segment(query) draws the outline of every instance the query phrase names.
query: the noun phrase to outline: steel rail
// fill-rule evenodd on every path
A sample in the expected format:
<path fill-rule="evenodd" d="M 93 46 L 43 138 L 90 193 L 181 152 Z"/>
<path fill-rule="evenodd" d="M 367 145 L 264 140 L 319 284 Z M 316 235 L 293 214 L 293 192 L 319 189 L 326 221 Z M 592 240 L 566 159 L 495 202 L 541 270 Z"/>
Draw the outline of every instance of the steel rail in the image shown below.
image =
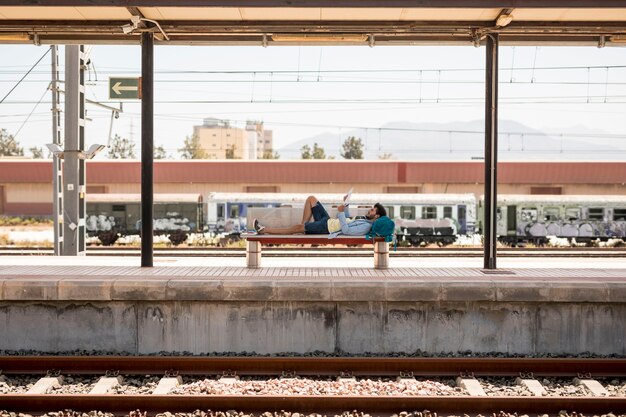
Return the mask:
<path fill-rule="evenodd" d="M 432 412 L 479 413 L 508 412 L 550 414 L 565 410 L 586 413 L 605 414 L 611 412 L 618 413 L 626 410 L 626 398 L 622 397 L 522 397 L 424 396 L 290 396 L 240 395 L 224 396 L 202 395 L 48 395 L 9 394 L 0 396 L 0 409 L 10 410 L 14 412 L 41 412 L 71 409 L 75 411 L 103 410 L 108 412 L 127 413 L 132 410 L 138 410 L 150 412 L 191 412 L 195 410 L 234 410 L 247 412 L 282 411 L 309 413 L 337 413 L 354 410 L 379 413 L 396 413 L 402 411 L 430 410 Z"/>
<path fill-rule="evenodd" d="M 626 251 L 621 248 L 613 248 L 609 249 L 599 248 L 595 250 L 589 248 L 581 249 L 574 248 L 526 249 L 521 248 L 517 249 L 498 249 L 499 256 L 509 258 L 527 257 L 594 258 L 626 258 Z M 316 248 L 294 247 L 269 247 L 264 249 L 264 257 L 291 257 L 295 256 L 318 257 L 340 257 L 348 254 L 352 256 L 371 257 L 371 247 L 335 247 L 331 248 L 321 247 Z M 198 247 L 174 248 L 154 248 L 155 256 L 164 257 L 245 257 L 245 248 L 202 248 Z M 397 248 L 390 252 L 390 256 L 395 258 L 410 257 L 414 256 L 439 258 L 452 257 L 482 257 L 481 249 L 465 248 Z M 140 253 L 140 248 L 116 247 L 88 247 L 87 252 L 92 256 L 135 256 Z M 17 255 L 54 255 L 54 248 L 28 247 L 0 248 L 0 256 Z"/>
<path fill-rule="evenodd" d="M 411 372 L 415 375 L 457 375 L 470 372 L 476 375 L 505 376 L 532 372 L 535 376 L 546 375 L 573 376 L 582 373 L 598 376 L 626 376 L 626 359 L 568 359 L 494 358 L 336 358 L 192 357 L 42 356 L 0 356 L 0 366 L 4 373 L 40 373 L 51 369 L 71 374 L 96 373 L 114 369 L 124 373 L 151 373 L 178 371 L 187 375 L 219 373 L 227 370 L 229 374 L 237 373 L 242 375 L 277 374 L 287 371 L 291 374 L 336 375 L 346 371 L 354 375 L 397 375 L 402 372 Z M 68 409 L 79 411 L 101 410 L 118 413 L 127 413 L 131 410 L 153 412 L 190 412 L 196 410 L 233 410 L 256 413 L 285 410 L 306 413 L 338 413 L 350 410 L 358 410 L 370 413 L 393 413 L 428 409 L 432 412 L 477 413 L 511 412 L 545 414 L 568 410 L 583 413 L 604 414 L 626 410 L 626 397 L 532 397 L 484 397 L 462 396 L 384 396 L 214 395 L 92 395 L 88 394 L 58 395 L 0 394 L 0 408 L 17 412 L 43 412 Z"/>
<path fill-rule="evenodd" d="M 0 368 L 4 374 L 44 374 L 51 369 L 68 374 L 95 374 L 111 370 L 116 370 L 123 374 L 155 374 L 175 371 L 184 375 L 196 375 L 221 374 L 226 371 L 242 375 L 280 375 L 284 372 L 294 372 L 298 375 L 339 375 L 343 372 L 348 372 L 353 375 L 372 376 L 397 376 L 403 373 L 411 373 L 415 376 L 457 376 L 463 373 L 471 373 L 478 376 L 514 376 L 531 373 L 536 376 L 575 376 L 583 374 L 599 377 L 626 377 L 626 359 L 584 358 L 424 358 L 316 357 L 204 357 L 182 356 L 0 356 Z"/>
<path fill-rule="evenodd" d="M 570 253 L 622 253 L 626 254 L 626 246 L 622 247 L 533 247 L 529 248 L 523 247 L 507 247 L 497 249 L 501 253 L 540 253 L 547 252 Z M 395 252 L 413 252 L 417 253 L 438 252 L 451 252 L 456 253 L 461 252 L 465 253 L 478 252 L 482 250 L 480 247 L 472 247 L 464 246 L 460 247 L 448 246 L 443 247 L 397 247 Z M 173 252 L 180 251 L 209 252 L 213 251 L 226 252 L 245 252 L 245 248 L 233 247 L 225 247 L 211 246 L 207 247 L 195 246 L 187 247 L 155 247 L 154 252 Z M 88 246 L 88 251 L 99 252 L 121 252 L 135 250 L 139 250 L 139 246 Z M 361 251 L 371 252 L 371 247 L 346 247 L 337 246 L 333 247 L 318 247 L 314 249 L 317 251 Z M 51 250 L 51 247 L 39 246 L 0 246 L 0 251 L 6 250 L 25 251 L 34 251 Z M 268 247 L 263 251 L 299 251 L 308 249 L 303 247 L 285 246 L 287 247 Z"/>

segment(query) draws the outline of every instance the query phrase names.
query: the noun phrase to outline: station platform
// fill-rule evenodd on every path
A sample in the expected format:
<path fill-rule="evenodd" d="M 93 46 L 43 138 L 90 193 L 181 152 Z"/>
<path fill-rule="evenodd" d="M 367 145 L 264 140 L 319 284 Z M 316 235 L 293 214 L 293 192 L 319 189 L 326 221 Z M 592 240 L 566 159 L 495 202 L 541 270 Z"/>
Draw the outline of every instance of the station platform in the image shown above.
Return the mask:
<path fill-rule="evenodd" d="M 325 352 L 332 353 L 432 353 L 466 351 L 518 354 L 571 354 L 626 355 L 626 258 L 500 258 L 498 271 L 482 271 L 482 258 L 392 258 L 389 270 L 373 270 L 370 258 L 285 257 L 264 259 L 264 268 L 246 269 L 243 258 L 155 258 L 153 268 L 141 268 L 139 257 L 77 257 L 21 256 L 0 258 L 0 350 L 33 350 L 50 352 L 86 350 L 114 353 L 149 354 L 163 351 L 202 354 L 214 352 L 255 352 L 260 354 Z"/>

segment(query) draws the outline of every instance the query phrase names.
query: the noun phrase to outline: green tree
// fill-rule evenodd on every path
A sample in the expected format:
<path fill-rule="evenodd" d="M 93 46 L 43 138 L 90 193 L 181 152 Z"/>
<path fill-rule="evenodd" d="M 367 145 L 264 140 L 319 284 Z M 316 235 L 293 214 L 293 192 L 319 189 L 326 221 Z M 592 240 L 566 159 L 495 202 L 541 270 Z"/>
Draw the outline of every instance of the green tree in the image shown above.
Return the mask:
<path fill-rule="evenodd" d="M 312 155 L 310 146 L 308 145 L 304 145 L 301 149 L 301 159 L 312 159 Z"/>
<path fill-rule="evenodd" d="M 313 160 L 314 159 L 326 159 L 326 156 L 324 148 L 323 148 L 316 143 L 314 143 L 312 155 Z"/>
<path fill-rule="evenodd" d="M 24 156 L 24 150 L 15 139 L 15 138 L 6 131 L 6 129 L 0 129 L 0 156 Z"/>
<path fill-rule="evenodd" d="M 274 152 L 272 149 L 264 151 L 264 152 L 262 156 L 262 159 L 278 159 L 280 158 L 280 154 L 278 152 Z"/>
<path fill-rule="evenodd" d="M 225 152 L 225 158 L 228 159 L 239 159 L 235 157 L 236 146 L 234 144 L 229 146 L 228 146 Z"/>
<path fill-rule="evenodd" d="M 178 149 L 183 159 L 208 159 L 208 155 L 206 151 L 201 147 L 200 142 L 198 137 L 194 135 L 195 136 L 185 138 L 184 144 L 182 148 Z"/>
<path fill-rule="evenodd" d="M 342 146 L 343 151 L 340 155 L 345 159 L 363 159 L 363 148 L 364 148 L 362 140 L 353 136 L 349 136 L 345 141 Z"/>
<path fill-rule="evenodd" d="M 31 152 L 33 160 L 34 159 L 44 159 L 43 150 L 41 147 L 32 147 L 28 149 Z"/>
<path fill-rule="evenodd" d="M 167 152 L 166 152 L 165 148 L 161 145 L 154 148 L 154 159 L 164 159 L 168 158 Z"/>
<path fill-rule="evenodd" d="M 135 149 L 135 143 L 131 140 L 127 138 L 123 138 L 116 134 L 109 148 L 108 153 L 108 158 L 113 159 L 132 159 L 136 158 Z"/>

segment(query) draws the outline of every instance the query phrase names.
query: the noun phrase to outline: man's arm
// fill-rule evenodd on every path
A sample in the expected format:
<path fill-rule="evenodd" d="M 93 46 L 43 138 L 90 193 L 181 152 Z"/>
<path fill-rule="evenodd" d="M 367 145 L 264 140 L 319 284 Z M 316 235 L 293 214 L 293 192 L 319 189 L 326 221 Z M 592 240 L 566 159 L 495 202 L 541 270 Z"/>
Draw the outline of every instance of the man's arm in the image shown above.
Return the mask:
<path fill-rule="evenodd" d="M 338 209 L 338 219 L 339 217 L 339 213 L 344 213 L 345 218 L 346 217 L 350 217 L 349 208 L 348 206 L 340 205 L 339 205 L 337 209 Z M 345 219 L 344 220 L 345 222 Z"/>

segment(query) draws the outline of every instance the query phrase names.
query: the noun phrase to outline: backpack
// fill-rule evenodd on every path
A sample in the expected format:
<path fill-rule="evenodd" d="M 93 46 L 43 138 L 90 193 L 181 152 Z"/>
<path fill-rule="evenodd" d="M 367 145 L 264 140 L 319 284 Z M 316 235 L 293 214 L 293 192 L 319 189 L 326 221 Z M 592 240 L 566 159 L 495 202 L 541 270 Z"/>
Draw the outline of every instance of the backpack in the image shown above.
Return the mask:
<path fill-rule="evenodd" d="M 375 220 L 370 231 L 366 236 L 366 239 L 372 240 L 376 237 L 384 237 L 386 242 L 390 242 L 394 241 L 395 235 L 395 224 L 393 220 L 386 216 L 382 216 Z"/>

